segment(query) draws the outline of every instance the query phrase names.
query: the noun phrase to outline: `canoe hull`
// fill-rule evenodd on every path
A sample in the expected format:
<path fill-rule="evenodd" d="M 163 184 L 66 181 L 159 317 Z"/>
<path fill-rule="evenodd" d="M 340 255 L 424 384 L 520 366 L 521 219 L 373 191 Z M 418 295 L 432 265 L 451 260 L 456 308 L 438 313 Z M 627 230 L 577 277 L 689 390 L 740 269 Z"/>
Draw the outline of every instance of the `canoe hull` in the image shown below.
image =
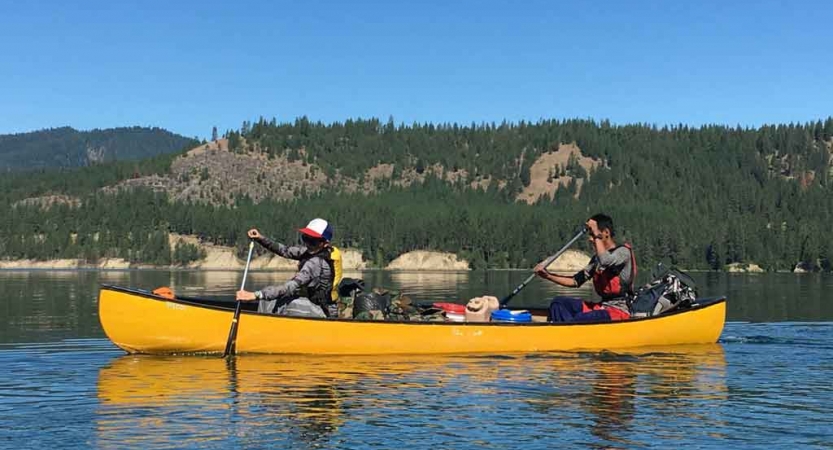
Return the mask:
<path fill-rule="evenodd" d="M 716 343 L 725 323 L 726 299 L 718 299 L 706 305 L 682 312 L 653 318 L 600 324 L 574 324 L 430 323 L 412 323 L 296 318 L 243 312 L 240 319 L 237 343 L 237 353 L 354 355 L 363 354 L 441 354 L 464 353 L 505 353 L 618 349 L 634 347 Z M 180 299 L 168 300 L 143 291 L 103 286 L 99 298 L 99 317 L 105 333 L 119 347 L 130 353 L 166 354 L 179 353 L 223 353 L 233 313 L 233 309 L 208 306 Z"/>

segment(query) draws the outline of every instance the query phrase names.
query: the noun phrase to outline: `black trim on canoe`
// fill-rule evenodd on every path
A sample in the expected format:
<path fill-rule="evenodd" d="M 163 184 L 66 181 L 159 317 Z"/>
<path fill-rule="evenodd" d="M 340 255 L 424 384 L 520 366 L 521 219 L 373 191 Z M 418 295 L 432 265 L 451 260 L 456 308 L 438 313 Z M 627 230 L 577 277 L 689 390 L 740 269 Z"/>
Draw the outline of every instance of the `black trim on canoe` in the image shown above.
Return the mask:
<path fill-rule="evenodd" d="M 703 309 L 727 302 L 726 296 L 718 296 L 699 299 L 690 308 L 677 310 L 657 316 L 631 319 L 621 321 L 603 322 L 562 323 L 538 322 L 515 323 L 507 322 L 434 322 L 365 320 L 334 318 L 321 318 L 282 316 L 257 312 L 257 302 L 243 302 L 242 311 L 249 315 L 257 315 L 282 319 L 349 322 L 384 324 L 436 325 L 468 326 L 472 325 L 481 326 L 485 325 L 492 326 L 574 326 L 606 324 L 611 325 L 654 320 Z M 101 284 L 101 289 L 132 294 L 151 300 L 170 302 L 208 309 L 230 312 L 234 312 L 236 301 L 231 301 L 202 299 L 191 297 L 180 296 L 170 299 L 156 295 L 150 291 L 142 289 L 122 287 L 113 285 Z M 527 309 L 526 310 L 534 314 L 547 314 L 545 309 Z"/>

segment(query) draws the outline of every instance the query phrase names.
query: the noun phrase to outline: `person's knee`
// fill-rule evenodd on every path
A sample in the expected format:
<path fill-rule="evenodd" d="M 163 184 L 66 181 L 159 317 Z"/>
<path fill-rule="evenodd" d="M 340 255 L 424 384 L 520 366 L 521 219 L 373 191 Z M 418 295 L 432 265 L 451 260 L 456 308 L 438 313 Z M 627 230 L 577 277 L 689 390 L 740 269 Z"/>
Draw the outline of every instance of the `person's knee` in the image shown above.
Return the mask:
<path fill-rule="evenodd" d="M 326 316 L 321 307 L 306 298 L 299 298 L 291 301 L 280 311 L 280 315 L 295 317 L 307 317 L 324 318 Z"/>
<path fill-rule="evenodd" d="M 258 300 L 258 313 L 274 314 L 274 312 L 277 306 L 277 300 Z"/>
<path fill-rule="evenodd" d="M 570 297 L 559 297 L 554 297 L 550 304 L 548 310 L 548 322 L 568 322 L 573 315 L 581 310 L 580 306 L 577 306 L 582 300 Z"/>

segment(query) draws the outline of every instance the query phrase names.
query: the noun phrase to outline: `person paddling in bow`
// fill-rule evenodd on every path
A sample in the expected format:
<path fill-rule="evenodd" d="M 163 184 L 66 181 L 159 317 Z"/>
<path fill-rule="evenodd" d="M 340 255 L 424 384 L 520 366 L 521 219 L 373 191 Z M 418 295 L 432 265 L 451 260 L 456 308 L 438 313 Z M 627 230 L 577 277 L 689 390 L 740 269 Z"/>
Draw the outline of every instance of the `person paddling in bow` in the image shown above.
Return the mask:
<path fill-rule="evenodd" d="M 242 290 L 238 291 L 236 296 L 238 301 L 258 301 L 258 312 L 281 315 L 324 318 L 328 316 L 328 306 L 337 296 L 335 289 L 341 277 L 341 255 L 337 248 L 329 244 L 333 237 L 333 228 L 325 219 L 315 218 L 306 227 L 299 230 L 303 245 L 288 246 L 275 242 L 264 236 L 256 229 L 248 230 L 248 237 L 270 251 L 282 257 L 298 261 L 298 270 L 291 279 L 281 285 L 268 286 L 253 292 Z"/>
<path fill-rule="evenodd" d="M 637 268 L 633 250 L 629 244 L 617 245 L 614 239 L 615 233 L 611 217 L 603 214 L 595 214 L 586 223 L 588 239 L 595 253 L 586 267 L 571 277 L 552 274 L 541 263 L 534 269 L 538 276 L 565 287 L 580 287 L 587 281 L 592 279 L 596 293 L 601 297 L 601 303 L 590 303 L 578 298 L 568 297 L 555 297 L 549 307 L 548 320 L 552 322 L 606 322 L 629 319 L 630 315 L 628 305 L 628 298 L 633 292 L 633 284 L 636 277 Z"/>

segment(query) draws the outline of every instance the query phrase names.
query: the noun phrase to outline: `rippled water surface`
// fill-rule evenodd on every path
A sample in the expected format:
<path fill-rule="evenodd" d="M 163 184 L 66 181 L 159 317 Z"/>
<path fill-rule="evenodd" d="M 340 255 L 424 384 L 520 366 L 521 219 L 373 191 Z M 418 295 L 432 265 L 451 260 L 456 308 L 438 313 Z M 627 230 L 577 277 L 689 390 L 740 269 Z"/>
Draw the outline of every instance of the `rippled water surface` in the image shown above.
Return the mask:
<path fill-rule="evenodd" d="M 825 276 L 781 274 L 758 276 L 696 275 L 704 295 L 728 294 L 730 321 L 717 345 L 647 348 L 624 352 L 418 357 L 409 356 L 383 357 L 240 356 L 228 362 L 215 357 L 158 357 L 125 355 L 102 335 L 95 312 L 98 282 L 146 288 L 168 285 L 187 295 L 226 296 L 234 290 L 241 274 L 181 272 L 0 272 L 0 368 L 0 447 L 15 448 L 515 448 L 591 447 L 596 448 L 805 448 L 833 446 L 833 387 L 833 326 L 830 303 L 833 280 Z M 460 299 L 487 292 L 506 293 L 526 274 L 505 271 L 482 274 L 395 274 L 377 272 L 364 274 L 372 283 L 399 286 L 420 299 Z M 517 300 L 517 306 L 537 306 L 559 291 L 535 281 Z M 253 274 L 252 286 L 280 280 L 285 274 Z"/>

